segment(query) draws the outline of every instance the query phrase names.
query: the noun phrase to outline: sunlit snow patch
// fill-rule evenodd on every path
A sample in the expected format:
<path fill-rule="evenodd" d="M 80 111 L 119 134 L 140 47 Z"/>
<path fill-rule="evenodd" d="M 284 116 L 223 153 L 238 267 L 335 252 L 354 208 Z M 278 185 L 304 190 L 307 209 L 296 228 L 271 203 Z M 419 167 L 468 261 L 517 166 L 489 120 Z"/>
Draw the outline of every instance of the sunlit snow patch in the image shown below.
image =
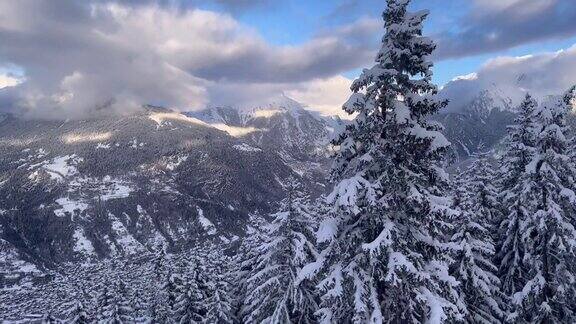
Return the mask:
<path fill-rule="evenodd" d="M 100 142 L 105 141 L 111 138 L 113 133 L 109 132 L 103 132 L 101 133 L 73 133 L 67 134 L 62 137 L 63 141 L 67 144 L 83 143 L 90 142 Z"/>
<path fill-rule="evenodd" d="M 201 208 L 197 207 L 198 217 L 199 222 L 207 233 L 207 234 L 212 235 L 216 234 L 217 231 L 216 228 L 212 222 L 204 216 L 203 210 Z"/>
<path fill-rule="evenodd" d="M 95 199 L 100 199 L 104 201 L 115 199 L 127 198 L 133 190 L 129 183 L 120 179 L 110 177 L 109 175 L 102 178 L 78 177 L 70 181 L 68 192 L 73 193 L 85 193 L 93 191 L 96 192 L 90 196 Z"/>
<path fill-rule="evenodd" d="M 127 183 L 122 181 L 118 179 L 113 179 L 107 175 L 103 180 L 104 186 L 104 192 L 101 196 L 101 199 L 104 201 L 115 199 L 127 198 L 133 190 L 132 188 L 127 185 Z"/>
<path fill-rule="evenodd" d="M 178 167 L 179 167 L 181 163 L 185 162 L 188 158 L 188 156 L 184 155 L 179 155 L 177 156 L 176 156 L 168 158 L 168 160 L 166 164 L 166 169 L 172 171 L 173 171 Z"/>
<path fill-rule="evenodd" d="M 74 201 L 67 197 L 64 198 L 60 198 L 56 200 L 56 203 L 61 206 L 61 208 L 54 210 L 55 215 L 59 217 L 65 217 L 67 212 L 68 213 L 73 216 L 75 215 L 75 211 L 81 213 L 90 207 L 86 203 L 79 201 Z"/>
<path fill-rule="evenodd" d="M 144 249 L 141 243 L 136 240 L 128 231 L 122 222 L 112 214 L 109 214 L 109 216 L 112 220 L 112 228 L 116 235 L 115 237 L 117 242 L 122 248 L 126 254 L 134 254 Z"/>
<path fill-rule="evenodd" d="M 86 238 L 84 230 L 80 228 L 77 228 L 74 233 L 73 237 L 75 241 L 74 250 L 75 251 L 82 254 L 90 256 L 95 254 L 95 250 L 93 246 L 91 241 Z"/>
<path fill-rule="evenodd" d="M 61 180 L 67 177 L 72 176 L 78 173 L 76 166 L 83 161 L 83 158 L 77 156 L 74 154 L 54 158 L 51 162 L 42 166 L 45 171 L 49 174 L 51 178 L 57 180 Z"/>
<path fill-rule="evenodd" d="M 245 143 L 241 143 L 243 144 L 234 145 L 233 147 L 238 150 L 240 151 L 251 152 L 258 152 L 263 151 L 259 148 L 256 148 L 249 145 Z"/>
<path fill-rule="evenodd" d="M 276 115 L 281 114 L 284 112 L 282 110 L 274 109 L 264 109 L 262 110 L 258 110 L 253 112 L 253 117 L 258 118 L 270 118 Z"/>
<path fill-rule="evenodd" d="M 238 127 L 230 126 L 223 124 L 209 124 L 195 118 L 185 116 L 185 115 L 177 113 L 154 113 L 149 115 L 149 118 L 157 123 L 157 127 L 158 129 L 164 126 L 171 126 L 170 121 L 174 121 L 203 126 L 215 128 L 225 132 L 234 137 L 240 137 L 245 136 L 252 133 L 262 131 L 262 130 L 251 127 Z"/>

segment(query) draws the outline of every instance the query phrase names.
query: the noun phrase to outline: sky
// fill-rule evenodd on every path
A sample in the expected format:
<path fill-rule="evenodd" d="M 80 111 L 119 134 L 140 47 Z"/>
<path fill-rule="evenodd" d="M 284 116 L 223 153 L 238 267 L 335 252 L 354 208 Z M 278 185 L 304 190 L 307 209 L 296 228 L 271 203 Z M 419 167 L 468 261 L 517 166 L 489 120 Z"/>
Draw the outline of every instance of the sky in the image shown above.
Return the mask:
<path fill-rule="evenodd" d="M 340 107 L 349 95 L 349 85 L 364 67 L 371 67 L 384 31 L 381 14 L 385 6 L 385 0 L 137 0 L 0 0 L 0 110 L 41 118 L 82 118 L 95 113 L 128 113 L 146 104 L 160 105 L 183 111 L 197 110 L 216 105 L 249 106 L 265 104 L 283 93 L 326 115 L 341 113 Z M 412 0 L 410 10 L 430 10 L 424 32 L 439 45 L 434 55 L 434 81 L 456 98 L 473 95 L 480 88 L 495 84 L 502 89 L 520 88 L 544 95 L 562 91 L 576 81 L 576 0 Z"/>

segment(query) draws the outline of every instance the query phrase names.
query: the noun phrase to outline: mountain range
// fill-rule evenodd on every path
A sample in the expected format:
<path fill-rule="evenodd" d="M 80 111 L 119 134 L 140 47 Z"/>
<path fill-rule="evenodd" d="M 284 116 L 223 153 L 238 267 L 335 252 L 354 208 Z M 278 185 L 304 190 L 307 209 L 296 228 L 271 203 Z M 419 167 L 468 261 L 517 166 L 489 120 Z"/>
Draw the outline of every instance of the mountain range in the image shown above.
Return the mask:
<path fill-rule="evenodd" d="M 321 116 L 288 97 L 283 96 L 264 105 L 253 107 L 210 107 L 201 111 L 181 113 L 159 107 L 147 106 L 139 113 L 127 116 L 79 120 L 55 121 L 22 119 L 9 115 L 0 117 L 0 274 L 0 286 L 20 283 L 62 262 L 99 259 L 116 256 L 132 255 L 165 247 L 172 250 L 186 249 L 206 240 L 227 244 L 234 242 L 249 231 L 249 219 L 271 212 L 286 195 L 285 184 L 289 178 L 297 178 L 311 195 L 317 196 L 328 191 L 328 172 L 330 168 L 330 139 L 346 126 L 346 121 L 336 117 Z M 496 91 L 484 90 L 460 107 L 453 107 L 434 117 L 445 125 L 445 133 L 452 143 L 456 161 L 464 160 L 476 152 L 490 149 L 501 140 L 514 117 L 512 102 Z"/>

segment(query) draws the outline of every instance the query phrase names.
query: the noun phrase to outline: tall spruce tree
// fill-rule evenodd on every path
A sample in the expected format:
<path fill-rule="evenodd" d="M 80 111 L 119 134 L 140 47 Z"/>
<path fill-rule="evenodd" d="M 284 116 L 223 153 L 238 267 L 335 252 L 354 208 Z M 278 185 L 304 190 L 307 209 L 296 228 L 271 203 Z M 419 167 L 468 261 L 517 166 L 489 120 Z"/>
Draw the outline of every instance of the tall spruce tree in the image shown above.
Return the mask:
<path fill-rule="evenodd" d="M 567 102 L 561 97 L 548 98 L 538 109 L 535 116 L 537 122 L 535 151 L 519 181 L 525 190 L 519 194 L 522 198 L 522 208 L 524 212 L 524 221 L 521 225 L 520 243 L 524 250 L 524 259 L 525 272 L 520 283 L 520 288 L 513 294 L 512 299 L 516 307 L 515 312 L 511 314 L 509 319 L 521 322 L 540 323 L 571 323 L 576 322 L 576 245 L 576 232 L 574 221 L 576 217 L 576 185 L 572 162 L 567 155 L 567 146 L 565 118 L 568 111 Z"/>
<path fill-rule="evenodd" d="M 66 312 L 67 318 L 65 322 L 69 324 L 87 324 L 91 322 L 90 318 L 86 309 L 86 308 L 80 299 L 76 299 Z"/>
<path fill-rule="evenodd" d="M 499 235 L 497 260 L 502 287 L 502 291 L 506 296 L 510 296 L 521 288 L 525 279 L 526 268 L 523 262 L 525 251 L 522 241 L 523 230 L 527 215 L 526 206 L 526 198 L 522 193 L 526 191 L 525 183 L 520 180 L 525 172 L 526 167 L 533 157 L 535 149 L 537 124 L 535 118 L 537 103 L 530 95 L 527 95 L 518 108 L 519 115 L 515 121 L 515 125 L 509 126 L 508 135 L 505 141 L 506 145 L 505 151 L 501 159 L 499 175 L 502 179 L 501 198 L 504 216 L 500 226 Z"/>
<path fill-rule="evenodd" d="M 524 99 L 517 109 L 519 115 L 515 120 L 515 124 L 508 126 L 508 134 L 504 141 L 505 145 L 505 152 L 501 159 L 500 173 L 499 175 L 502 179 L 502 188 L 505 192 L 512 190 L 516 185 L 520 176 L 524 173 L 526 165 L 529 163 L 534 153 L 536 125 L 535 114 L 538 105 L 536 101 L 530 94 L 526 94 Z"/>
<path fill-rule="evenodd" d="M 235 323 L 235 305 L 232 297 L 233 279 L 233 274 L 231 270 L 232 265 L 231 260 L 223 255 L 221 251 L 214 251 L 208 255 L 204 260 L 209 261 L 208 274 L 209 272 L 209 295 L 206 301 L 207 308 L 206 323 Z"/>
<path fill-rule="evenodd" d="M 185 270 L 182 277 L 183 281 L 183 289 L 176 299 L 174 316 L 177 321 L 181 323 L 201 323 L 205 321 L 207 312 L 206 306 L 206 302 L 209 292 L 208 281 L 206 277 L 206 268 L 203 264 L 204 262 L 195 255 L 188 259 L 187 256 L 182 256 L 182 265 Z"/>
<path fill-rule="evenodd" d="M 423 22 L 428 15 L 426 11 L 411 13 L 407 11 L 409 0 L 390 0 L 383 15 L 386 31 L 374 67 L 364 70 L 362 74 L 352 85 L 353 94 L 344 106 L 346 112 L 358 115 L 334 143 L 338 150 L 333 175 L 338 182 L 329 198 L 335 205 L 335 217 L 324 221 L 318 237 L 326 245 L 319 262 L 307 269 L 309 274 L 322 271 L 326 274 L 320 285 L 323 291 L 321 317 L 325 322 L 365 322 L 420 323 L 426 321 L 438 323 L 463 319 L 464 305 L 459 302 L 458 283 L 448 272 L 444 239 L 449 226 L 445 220 L 450 204 L 447 193 L 449 179 L 443 168 L 445 154 L 450 144 L 441 133 L 442 126 L 429 121 L 428 117 L 441 109 L 447 103 L 433 99 L 438 89 L 431 81 L 432 63 L 428 60 L 436 45 L 429 39 L 422 36 Z"/>
<path fill-rule="evenodd" d="M 105 282 L 100 293 L 98 300 L 98 313 L 97 315 L 98 323 L 107 324 L 116 324 L 129 323 L 133 322 L 133 315 L 132 317 L 133 310 L 128 299 L 128 293 L 126 285 L 121 279 L 117 279 L 112 285 L 108 282 Z"/>
<path fill-rule="evenodd" d="M 176 297 L 174 293 L 176 289 L 176 283 L 171 276 L 171 269 L 163 246 L 159 246 L 153 261 L 153 268 L 154 282 L 157 289 L 152 298 L 152 304 L 150 307 L 149 314 L 152 322 L 166 322 L 172 313 L 174 306 Z"/>
<path fill-rule="evenodd" d="M 314 323 L 314 314 L 317 309 L 317 303 L 315 293 L 315 287 L 308 278 L 300 280 L 298 276 L 303 266 L 314 260 L 317 255 L 315 247 L 312 216 L 303 196 L 298 190 L 296 184 L 290 183 L 288 190 L 288 197 L 283 203 L 282 211 L 273 215 L 274 220 L 267 230 L 266 236 L 262 244 L 256 248 L 255 260 L 250 262 L 253 266 L 248 273 L 246 284 L 247 291 L 244 304 L 241 312 L 243 319 L 246 323 Z"/>
<path fill-rule="evenodd" d="M 462 297 L 466 304 L 468 310 L 467 321 L 473 323 L 499 323 L 505 316 L 502 305 L 503 301 L 496 267 L 493 262 L 495 252 L 494 241 L 492 234 L 496 226 L 496 221 L 500 220 L 499 205 L 497 201 L 497 190 L 491 183 L 496 179 L 494 170 L 486 155 L 480 155 L 465 172 L 459 175 L 456 185 L 456 202 L 455 207 L 459 216 L 456 223 L 456 230 L 452 238 L 456 250 L 455 260 L 451 267 L 451 272 L 461 284 Z"/>

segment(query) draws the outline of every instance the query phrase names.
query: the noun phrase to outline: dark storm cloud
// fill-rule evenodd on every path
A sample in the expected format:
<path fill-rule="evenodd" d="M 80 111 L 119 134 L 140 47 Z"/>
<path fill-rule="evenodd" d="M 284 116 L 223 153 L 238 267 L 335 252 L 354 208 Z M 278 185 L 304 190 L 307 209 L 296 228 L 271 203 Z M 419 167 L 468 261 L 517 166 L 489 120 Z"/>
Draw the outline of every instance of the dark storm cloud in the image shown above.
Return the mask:
<path fill-rule="evenodd" d="M 576 1 L 570 0 L 476 0 L 476 4 L 470 14 L 466 16 L 462 24 L 462 30 L 458 32 L 441 34 L 436 37 L 439 44 L 436 58 L 456 58 L 495 52 L 534 42 L 565 38 L 576 35 Z"/>

